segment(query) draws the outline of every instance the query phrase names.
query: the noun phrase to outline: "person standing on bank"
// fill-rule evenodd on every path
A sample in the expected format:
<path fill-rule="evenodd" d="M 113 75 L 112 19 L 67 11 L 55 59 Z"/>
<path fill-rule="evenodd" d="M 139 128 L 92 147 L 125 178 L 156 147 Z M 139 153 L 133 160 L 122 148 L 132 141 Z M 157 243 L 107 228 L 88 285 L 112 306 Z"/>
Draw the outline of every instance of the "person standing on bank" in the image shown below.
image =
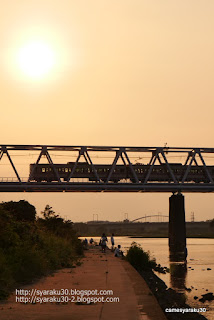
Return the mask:
<path fill-rule="evenodd" d="M 106 243 L 108 240 L 104 232 L 101 238 L 101 244 L 102 252 L 104 252 L 105 254 L 106 250 Z"/>
<path fill-rule="evenodd" d="M 114 250 L 114 244 L 115 246 L 114 237 L 114 233 L 112 233 L 111 239 L 112 251 Z"/>

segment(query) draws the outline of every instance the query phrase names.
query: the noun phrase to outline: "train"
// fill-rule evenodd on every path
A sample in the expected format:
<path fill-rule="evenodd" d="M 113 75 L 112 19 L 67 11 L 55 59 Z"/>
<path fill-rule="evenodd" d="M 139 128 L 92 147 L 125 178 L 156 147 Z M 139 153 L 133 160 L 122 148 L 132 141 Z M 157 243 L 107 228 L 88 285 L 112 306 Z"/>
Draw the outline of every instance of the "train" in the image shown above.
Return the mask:
<path fill-rule="evenodd" d="M 66 164 L 54 164 L 54 168 L 49 164 L 30 164 L 30 181 L 43 182 L 49 182 L 58 181 L 56 171 L 61 180 L 68 181 L 73 169 L 75 165 L 75 162 L 69 162 Z M 132 171 L 129 165 L 116 165 L 108 182 L 117 183 L 121 181 L 128 180 L 135 183 L 135 179 Z M 154 165 L 149 176 L 148 182 L 172 182 L 173 180 L 166 164 L 161 164 L 159 165 Z M 78 162 L 71 178 L 84 178 L 92 182 L 96 182 L 97 178 L 91 165 L 85 162 Z M 206 183 L 210 182 L 204 167 L 196 165 L 192 165 L 184 182 Z M 136 164 L 131 165 L 139 181 L 143 183 L 148 173 L 150 166 L 149 164 L 136 163 Z M 95 168 L 99 177 L 100 181 L 105 183 L 109 175 L 112 165 L 104 164 L 106 165 L 94 164 L 94 168 Z M 170 167 L 177 181 L 181 181 L 186 171 L 187 166 L 180 163 L 169 163 Z M 207 166 L 207 169 L 214 181 L 214 166 Z"/>

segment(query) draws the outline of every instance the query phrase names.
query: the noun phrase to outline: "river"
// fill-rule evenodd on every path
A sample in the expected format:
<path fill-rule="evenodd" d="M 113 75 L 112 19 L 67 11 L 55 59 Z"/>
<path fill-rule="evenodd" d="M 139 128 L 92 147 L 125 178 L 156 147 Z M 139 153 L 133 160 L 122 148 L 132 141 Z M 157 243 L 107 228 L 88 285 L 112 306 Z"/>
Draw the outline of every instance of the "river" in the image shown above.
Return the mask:
<path fill-rule="evenodd" d="M 119 237 L 115 237 L 115 245 L 121 244 L 122 250 L 126 253 L 132 242 L 134 241 L 142 246 L 145 251 L 149 251 L 151 256 L 156 258 L 156 262 L 162 266 L 170 268 L 171 267 L 170 273 L 163 274 L 161 273 L 156 273 L 166 284 L 167 286 L 172 288 L 179 292 L 185 292 L 187 299 L 187 303 L 192 307 L 200 308 L 198 307 L 206 308 L 207 312 L 202 314 L 208 319 L 213 320 L 214 318 L 214 301 L 203 303 L 197 300 L 201 298 L 201 295 L 210 292 L 214 292 L 214 239 L 187 239 L 187 247 L 188 251 L 187 264 L 187 270 L 186 272 L 182 264 L 169 263 L 168 238 L 141 238 Z M 95 241 L 99 241 L 100 237 L 93 237 Z M 192 289 L 187 291 L 185 288 Z M 197 295 L 198 299 L 194 299 Z M 91 238 L 87 237 L 88 241 Z"/>

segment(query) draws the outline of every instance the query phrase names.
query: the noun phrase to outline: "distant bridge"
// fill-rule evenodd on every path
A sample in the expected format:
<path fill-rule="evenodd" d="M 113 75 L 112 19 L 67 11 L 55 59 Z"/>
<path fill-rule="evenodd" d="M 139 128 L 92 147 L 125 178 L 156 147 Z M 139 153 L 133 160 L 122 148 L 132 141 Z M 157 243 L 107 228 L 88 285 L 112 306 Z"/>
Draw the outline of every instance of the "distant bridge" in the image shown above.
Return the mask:
<path fill-rule="evenodd" d="M 162 219 L 165 218 L 169 219 L 169 215 L 163 215 L 160 214 L 156 215 L 146 215 L 139 218 L 135 219 L 129 222 L 136 222 L 136 221 L 144 219 L 146 223 L 148 217 L 149 218 L 157 217 L 158 222 L 164 222 L 160 220 L 164 220 Z"/>
<path fill-rule="evenodd" d="M 89 146 L 26 145 L 0 145 L 0 151 L 0 192 L 174 192 L 214 192 L 214 148 L 142 147 Z M 5 178 L 5 166 L 1 166 L 3 159 L 6 159 L 14 174 L 13 178 Z M 13 161 L 15 156 L 17 160 L 17 156 L 22 156 L 23 161 L 27 164 L 20 166 Z M 30 162 L 27 163 L 29 152 L 31 155 Z M 56 157 L 61 157 L 62 161 L 56 161 Z M 23 180 L 22 176 L 28 177 Z"/>

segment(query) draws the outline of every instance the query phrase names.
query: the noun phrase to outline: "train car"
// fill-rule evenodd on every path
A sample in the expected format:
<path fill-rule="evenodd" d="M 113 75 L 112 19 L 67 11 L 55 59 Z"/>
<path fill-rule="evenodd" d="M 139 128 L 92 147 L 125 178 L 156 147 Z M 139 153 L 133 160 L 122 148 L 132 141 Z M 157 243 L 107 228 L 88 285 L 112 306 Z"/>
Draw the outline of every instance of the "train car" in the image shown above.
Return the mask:
<path fill-rule="evenodd" d="M 46 182 L 57 181 L 57 176 L 56 171 L 61 179 L 67 181 L 72 172 L 73 168 L 75 164 L 74 162 L 70 162 L 66 164 L 55 164 L 54 167 L 49 164 L 38 164 L 37 166 L 34 164 L 30 164 L 30 180 L 39 182 L 46 181 Z M 79 162 L 76 167 L 74 172 L 71 178 L 86 178 L 90 181 L 98 181 L 92 167 L 88 164 Z M 117 182 L 120 180 L 127 178 L 127 168 L 122 165 L 118 165 L 114 170 L 111 176 L 110 182 Z M 101 181 L 106 181 L 110 172 L 111 165 L 94 165 L 94 166 Z"/>
<path fill-rule="evenodd" d="M 69 162 L 66 164 L 55 164 L 54 167 L 49 164 L 30 164 L 30 181 L 47 182 L 58 181 L 56 171 L 59 177 L 64 181 L 68 181 L 76 162 Z M 148 182 L 173 182 L 170 172 L 166 164 L 154 165 L 151 171 L 149 164 L 148 165 L 137 163 L 132 166 L 139 181 L 143 183 L 147 177 L 148 173 L 150 172 Z M 109 181 L 116 183 L 124 179 L 128 181 L 135 182 L 135 178 L 129 165 L 117 165 L 113 171 Z M 76 167 L 72 175 L 72 178 L 84 178 L 89 180 L 87 181 L 97 181 L 96 175 L 93 171 L 92 166 L 84 162 L 79 162 Z M 206 183 L 209 182 L 206 172 L 203 166 L 191 166 L 191 167 L 187 176 L 184 182 L 193 182 L 198 183 L 202 182 Z M 177 181 L 181 181 L 188 167 L 179 163 L 169 163 L 170 167 Z M 105 182 L 109 175 L 111 169 L 111 165 L 102 165 L 96 164 L 94 167 L 101 181 Z M 208 166 L 207 169 L 214 180 L 214 167 Z"/>

